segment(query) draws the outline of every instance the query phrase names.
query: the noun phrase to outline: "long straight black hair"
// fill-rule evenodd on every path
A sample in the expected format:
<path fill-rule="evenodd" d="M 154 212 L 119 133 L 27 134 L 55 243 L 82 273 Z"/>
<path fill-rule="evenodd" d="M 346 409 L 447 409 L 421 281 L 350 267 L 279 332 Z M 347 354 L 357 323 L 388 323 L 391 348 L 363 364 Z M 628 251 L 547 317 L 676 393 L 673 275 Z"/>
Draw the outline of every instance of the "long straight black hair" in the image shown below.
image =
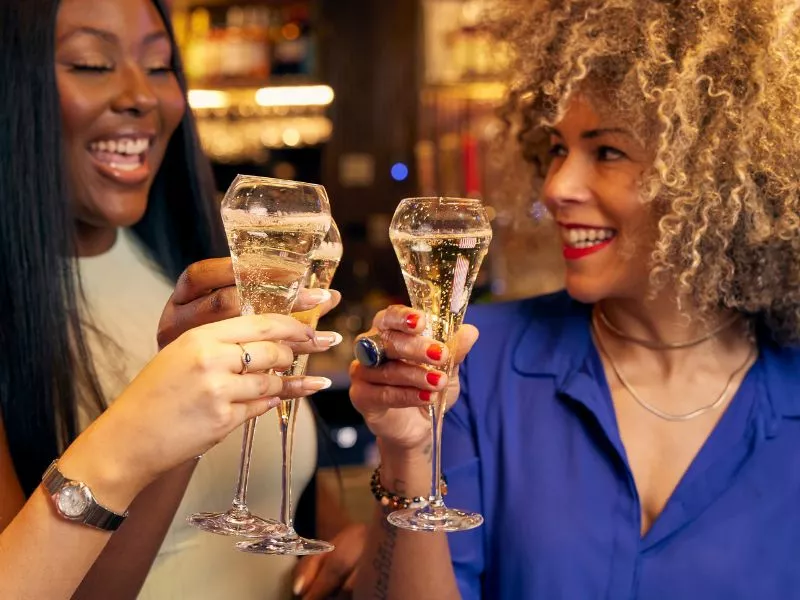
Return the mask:
<path fill-rule="evenodd" d="M 68 199 L 63 152 L 61 114 L 55 74 L 55 34 L 59 0 L 0 0 L 0 412 L 17 475 L 27 496 L 32 493 L 49 462 L 77 435 L 78 380 L 86 378 L 93 402 L 104 407 L 81 328 L 78 310 L 80 286 L 75 273 L 75 223 Z M 189 109 L 173 136 L 151 190 L 148 207 L 144 217 L 133 229 L 166 274 L 174 279 L 189 263 L 226 252 L 214 196 L 214 186 L 210 166 L 202 154 L 192 116 Z M 168 14 L 161 0 L 153 0 L 172 39 L 174 71 L 185 94 L 187 88 Z"/>

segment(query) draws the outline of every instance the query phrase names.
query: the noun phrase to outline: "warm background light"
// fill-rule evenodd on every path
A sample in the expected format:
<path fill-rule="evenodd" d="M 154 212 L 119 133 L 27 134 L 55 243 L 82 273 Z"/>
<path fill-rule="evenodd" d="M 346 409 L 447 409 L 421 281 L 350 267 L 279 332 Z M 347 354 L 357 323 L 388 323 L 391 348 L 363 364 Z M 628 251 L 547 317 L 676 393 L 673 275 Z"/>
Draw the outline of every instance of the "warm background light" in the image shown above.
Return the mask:
<path fill-rule="evenodd" d="M 257 90 L 255 100 L 258 105 L 264 107 L 322 106 L 330 105 L 334 98 L 334 93 L 331 87 L 324 85 L 313 85 L 311 86 L 289 86 L 267 87 Z"/>
<path fill-rule="evenodd" d="M 192 109 L 223 109 L 230 107 L 230 100 L 229 96 L 226 92 L 215 90 L 189 90 L 188 97 L 189 104 Z"/>

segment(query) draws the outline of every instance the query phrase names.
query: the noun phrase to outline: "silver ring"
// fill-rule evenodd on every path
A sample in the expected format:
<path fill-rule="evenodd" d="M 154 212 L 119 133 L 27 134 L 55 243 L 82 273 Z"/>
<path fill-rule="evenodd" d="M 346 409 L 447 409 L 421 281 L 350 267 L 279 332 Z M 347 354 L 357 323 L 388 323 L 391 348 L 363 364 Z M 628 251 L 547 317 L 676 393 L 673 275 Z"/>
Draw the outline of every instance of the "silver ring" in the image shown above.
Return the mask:
<path fill-rule="evenodd" d="M 386 362 L 385 346 L 380 334 L 375 334 L 371 336 L 365 336 L 357 339 L 354 345 L 354 354 L 357 361 L 365 367 L 374 368 L 378 367 Z"/>
<path fill-rule="evenodd" d="M 252 356 L 241 343 L 236 344 L 241 348 L 242 352 L 241 358 L 242 368 L 238 374 L 247 374 L 249 370 L 249 366 L 252 362 Z"/>

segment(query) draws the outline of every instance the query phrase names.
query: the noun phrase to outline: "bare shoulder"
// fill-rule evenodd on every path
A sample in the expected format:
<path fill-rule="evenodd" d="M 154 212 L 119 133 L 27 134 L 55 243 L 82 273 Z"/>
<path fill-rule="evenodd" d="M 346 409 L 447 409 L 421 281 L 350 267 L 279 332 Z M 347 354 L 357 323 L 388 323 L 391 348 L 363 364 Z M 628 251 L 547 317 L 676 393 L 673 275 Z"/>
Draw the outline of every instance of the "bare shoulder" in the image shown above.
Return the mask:
<path fill-rule="evenodd" d="M 16 474 L 7 441 L 5 429 L 1 418 L 0 420 L 0 531 L 1 533 L 21 509 L 25 502 L 25 497 Z"/>

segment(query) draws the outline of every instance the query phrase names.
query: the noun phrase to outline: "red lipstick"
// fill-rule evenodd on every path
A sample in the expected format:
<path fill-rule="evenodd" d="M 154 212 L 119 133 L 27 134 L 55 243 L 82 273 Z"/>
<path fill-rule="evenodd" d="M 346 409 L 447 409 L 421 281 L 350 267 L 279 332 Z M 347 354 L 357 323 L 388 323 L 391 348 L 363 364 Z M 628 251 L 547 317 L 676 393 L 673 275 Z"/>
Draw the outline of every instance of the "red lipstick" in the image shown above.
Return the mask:
<path fill-rule="evenodd" d="M 602 250 L 611 244 L 614 238 L 611 238 L 598 244 L 585 248 L 577 248 L 566 245 L 563 246 L 563 255 L 566 260 L 578 260 L 584 258 Z"/>

